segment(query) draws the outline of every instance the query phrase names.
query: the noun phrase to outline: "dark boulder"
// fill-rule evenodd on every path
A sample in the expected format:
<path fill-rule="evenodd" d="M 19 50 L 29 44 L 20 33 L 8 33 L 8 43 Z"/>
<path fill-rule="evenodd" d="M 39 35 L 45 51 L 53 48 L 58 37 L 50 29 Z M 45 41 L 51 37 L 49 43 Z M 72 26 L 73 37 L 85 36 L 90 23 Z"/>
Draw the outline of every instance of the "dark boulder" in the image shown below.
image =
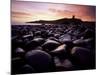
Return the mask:
<path fill-rule="evenodd" d="M 21 48 L 17 48 L 15 51 L 16 56 L 23 57 L 25 53 L 25 51 Z"/>
<path fill-rule="evenodd" d="M 67 34 L 65 34 L 59 37 L 60 42 L 61 41 L 66 41 L 64 40 L 68 41 L 71 41 L 71 35 Z"/>
<path fill-rule="evenodd" d="M 33 39 L 33 40 L 28 42 L 25 46 L 25 50 L 28 51 L 34 49 L 39 46 L 39 42 L 38 41 Z"/>
<path fill-rule="evenodd" d="M 38 72 L 44 72 L 53 71 L 54 67 L 53 61 L 51 56 L 47 53 L 43 51 L 39 50 L 34 50 L 27 52 L 25 56 L 26 59 L 29 64 Z"/>
<path fill-rule="evenodd" d="M 36 41 L 39 45 L 41 45 L 46 41 L 42 38 L 35 38 L 32 40 Z"/>
<path fill-rule="evenodd" d="M 31 66 L 27 64 L 26 64 L 20 68 L 20 74 L 23 74 L 34 73 L 36 72 L 34 68 Z"/>
<path fill-rule="evenodd" d="M 68 34 L 64 34 L 66 35 L 62 35 L 59 39 L 59 41 L 65 44 L 70 48 L 72 48 L 74 45 L 70 35 Z"/>
<path fill-rule="evenodd" d="M 42 46 L 45 51 L 50 51 L 55 49 L 61 44 L 59 42 L 52 40 L 48 39 Z"/>
<path fill-rule="evenodd" d="M 67 56 L 66 47 L 68 47 L 64 44 L 59 46 L 56 48 L 56 49 L 50 52 L 53 56 L 56 56 L 61 59 L 65 59 Z"/>
<path fill-rule="evenodd" d="M 91 68 L 93 64 L 92 59 L 93 58 L 90 52 L 91 51 L 85 48 L 79 47 L 74 47 L 71 52 L 72 58 L 72 63 L 76 65 L 81 69 L 87 69 Z"/>
<path fill-rule="evenodd" d="M 94 47 L 92 47 L 94 42 L 93 43 L 93 38 L 90 38 L 86 39 L 78 39 L 74 41 L 73 42 L 74 45 L 77 46 L 88 48 L 90 49 Z"/>
<path fill-rule="evenodd" d="M 77 46 L 84 46 L 85 45 L 85 41 L 82 39 L 78 39 L 74 41 L 73 40 L 73 44 Z"/>
<path fill-rule="evenodd" d="M 21 39 L 15 38 L 17 39 L 12 39 L 11 43 L 12 47 L 12 50 L 14 50 L 18 47 L 24 48 L 22 47 L 24 47 L 24 43 L 22 39 L 20 38 Z"/>
<path fill-rule="evenodd" d="M 14 57 L 16 58 L 12 58 L 11 63 L 11 70 L 12 74 L 19 74 L 20 73 L 20 69 L 24 64 L 25 66 L 25 60 L 20 57 Z"/>

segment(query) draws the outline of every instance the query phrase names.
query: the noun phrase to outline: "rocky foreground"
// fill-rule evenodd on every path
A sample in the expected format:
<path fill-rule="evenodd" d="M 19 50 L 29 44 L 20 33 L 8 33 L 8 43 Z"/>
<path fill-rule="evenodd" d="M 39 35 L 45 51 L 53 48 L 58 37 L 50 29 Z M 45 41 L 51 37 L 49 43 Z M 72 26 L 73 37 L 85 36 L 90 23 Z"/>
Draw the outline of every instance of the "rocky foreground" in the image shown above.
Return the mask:
<path fill-rule="evenodd" d="M 65 71 L 80 70 L 91 69 L 95 69 L 95 25 L 75 24 L 70 24 L 66 25 L 62 24 L 60 25 L 13 25 L 11 26 L 12 30 L 11 32 L 12 34 L 11 38 L 12 46 L 12 51 L 11 49 L 12 55 L 11 59 L 12 65 L 12 74 L 16 74 L 35 73 L 48 72 Z"/>

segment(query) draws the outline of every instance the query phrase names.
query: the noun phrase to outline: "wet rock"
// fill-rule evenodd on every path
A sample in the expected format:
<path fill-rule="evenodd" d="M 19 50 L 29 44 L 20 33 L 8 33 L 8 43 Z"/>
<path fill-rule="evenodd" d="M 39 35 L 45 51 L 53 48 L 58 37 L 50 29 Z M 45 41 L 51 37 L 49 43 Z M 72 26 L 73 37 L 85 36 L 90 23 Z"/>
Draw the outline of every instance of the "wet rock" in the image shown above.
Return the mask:
<path fill-rule="evenodd" d="M 91 51 L 85 48 L 79 47 L 74 47 L 71 52 L 72 56 L 72 60 L 73 64 L 77 65 L 78 66 L 82 69 L 86 69 L 90 68 L 92 63 L 91 60 L 92 58 L 90 57 L 92 57 L 90 52 Z"/>
<path fill-rule="evenodd" d="M 64 44 L 59 46 L 54 50 L 50 52 L 58 53 L 64 51 L 66 49 L 66 45 Z"/>
<path fill-rule="evenodd" d="M 23 35 L 22 38 L 24 39 L 28 38 L 26 39 L 32 40 L 33 39 L 33 35 L 29 35 L 31 34 L 27 35 Z"/>
<path fill-rule="evenodd" d="M 63 60 L 61 60 L 58 58 L 56 56 L 54 60 L 56 65 L 56 70 L 59 71 L 65 71 L 72 70 L 73 65 L 72 65 L 71 61 L 67 59 Z"/>
<path fill-rule="evenodd" d="M 89 39 L 84 39 L 85 42 L 90 42 L 94 39 L 92 38 L 87 38 Z"/>
<path fill-rule="evenodd" d="M 60 36 L 60 34 L 54 34 L 54 37 L 58 39 Z"/>
<path fill-rule="evenodd" d="M 15 51 L 16 56 L 23 57 L 25 53 L 25 51 L 21 48 L 17 48 Z"/>
<path fill-rule="evenodd" d="M 85 42 L 83 39 L 80 39 L 73 41 L 73 45 L 74 44 L 78 46 L 84 46 Z"/>
<path fill-rule="evenodd" d="M 14 50 L 18 47 L 19 47 L 23 48 L 24 46 L 23 40 L 21 38 L 19 39 L 13 39 L 11 43 L 12 47 L 12 50 Z"/>
<path fill-rule="evenodd" d="M 34 49 L 39 46 L 39 45 L 38 41 L 32 40 L 33 41 L 29 41 L 25 46 L 25 50 L 28 51 Z"/>
<path fill-rule="evenodd" d="M 48 37 L 53 37 L 55 35 L 52 33 L 48 33 Z"/>
<path fill-rule="evenodd" d="M 80 39 L 73 41 L 73 44 L 77 46 L 86 47 L 84 48 L 89 48 L 89 49 L 93 47 L 91 45 L 93 41 L 93 38 L 89 38 L 87 39 Z"/>
<path fill-rule="evenodd" d="M 75 52 L 80 51 L 80 52 L 83 51 L 89 52 L 91 50 L 81 47 L 75 47 L 73 48 L 72 49 L 71 54 L 74 54 Z"/>
<path fill-rule="evenodd" d="M 56 56 L 60 58 L 61 59 L 65 59 L 67 56 L 66 47 L 68 47 L 64 44 L 59 46 L 55 49 L 56 50 L 51 51 L 51 54 L 54 56 Z"/>
<path fill-rule="evenodd" d="M 61 44 L 58 42 L 53 40 L 49 40 L 49 38 L 42 46 L 45 51 L 49 51 L 53 50 L 59 46 Z"/>
<path fill-rule="evenodd" d="M 23 74 L 32 73 L 36 72 L 34 68 L 31 66 L 27 64 L 23 66 L 22 66 L 20 70 L 20 74 Z"/>
<path fill-rule="evenodd" d="M 61 42 L 65 44 L 70 48 L 72 48 L 74 45 L 70 35 L 68 34 L 64 35 L 63 34 L 63 38 L 62 35 L 59 40 Z"/>
<path fill-rule="evenodd" d="M 65 34 L 63 35 L 58 39 L 61 41 L 71 41 L 71 36 L 69 34 Z"/>
<path fill-rule="evenodd" d="M 46 40 L 52 40 L 56 41 L 59 40 L 54 37 L 50 37 Z"/>
<path fill-rule="evenodd" d="M 47 53 L 43 51 L 39 50 L 33 50 L 28 52 L 27 52 L 25 56 L 26 59 L 29 64 L 38 72 L 43 72 L 52 71 L 54 69 L 54 65 L 52 59 L 52 57 Z"/>
<path fill-rule="evenodd" d="M 44 49 L 40 46 L 39 46 L 34 49 L 36 50 L 42 50 Z"/>
<path fill-rule="evenodd" d="M 12 74 L 19 74 L 20 73 L 20 69 L 24 64 L 25 66 L 25 62 L 24 59 L 23 59 L 20 57 L 14 57 L 16 58 L 12 58 L 11 62 L 12 61 L 11 67 L 13 68 L 11 70 Z"/>
<path fill-rule="evenodd" d="M 93 37 L 95 37 L 95 31 L 91 30 L 93 29 L 88 29 L 88 28 L 84 31 L 84 35 L 83 35 L 85 39 Z"/>
<path fill-rule="evenodd" d="M 46 41 L 42 38 L 35 38 L 32 40 L 36 41 L 39 45 L 41 45 Z"/>
<path fill-rule="evenodd" d="M 40 36 L 41 35 L 41 31 L 37 31 L 33 34 L 35 34 L 35 36 Z"/>

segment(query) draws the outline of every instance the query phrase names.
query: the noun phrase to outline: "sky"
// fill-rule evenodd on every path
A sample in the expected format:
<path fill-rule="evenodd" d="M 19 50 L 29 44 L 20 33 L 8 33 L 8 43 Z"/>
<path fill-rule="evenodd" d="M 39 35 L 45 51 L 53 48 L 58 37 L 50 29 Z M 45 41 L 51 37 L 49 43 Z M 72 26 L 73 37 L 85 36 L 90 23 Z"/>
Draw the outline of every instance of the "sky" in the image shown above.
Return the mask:
<path fill-rule="evenodd" d="M 75 17 L 83 20 L 84 21 L 96 21 L 96 6 L 79 5 L 68 4 L 52 3 L 35 2 L 31 1 L 20 1 L 12 0 L 11 11 L 11 20 L 12 24 L 29 22 L 29 21 L 44 20 L 55 20 L 63 18 L 71 18 L 74 14 L 75 16 Z"/>

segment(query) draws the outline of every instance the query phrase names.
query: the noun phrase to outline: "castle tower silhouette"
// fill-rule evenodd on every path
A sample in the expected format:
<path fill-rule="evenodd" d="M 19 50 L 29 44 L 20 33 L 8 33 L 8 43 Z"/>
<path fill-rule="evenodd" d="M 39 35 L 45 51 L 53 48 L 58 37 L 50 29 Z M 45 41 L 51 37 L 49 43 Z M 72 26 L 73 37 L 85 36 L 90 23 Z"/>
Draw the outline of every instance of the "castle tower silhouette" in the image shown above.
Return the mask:
<path fill-rule="evenodd" d="M 72 19 L 75 19 L 75 15 L 74 16 L 73 14 Z"/>

